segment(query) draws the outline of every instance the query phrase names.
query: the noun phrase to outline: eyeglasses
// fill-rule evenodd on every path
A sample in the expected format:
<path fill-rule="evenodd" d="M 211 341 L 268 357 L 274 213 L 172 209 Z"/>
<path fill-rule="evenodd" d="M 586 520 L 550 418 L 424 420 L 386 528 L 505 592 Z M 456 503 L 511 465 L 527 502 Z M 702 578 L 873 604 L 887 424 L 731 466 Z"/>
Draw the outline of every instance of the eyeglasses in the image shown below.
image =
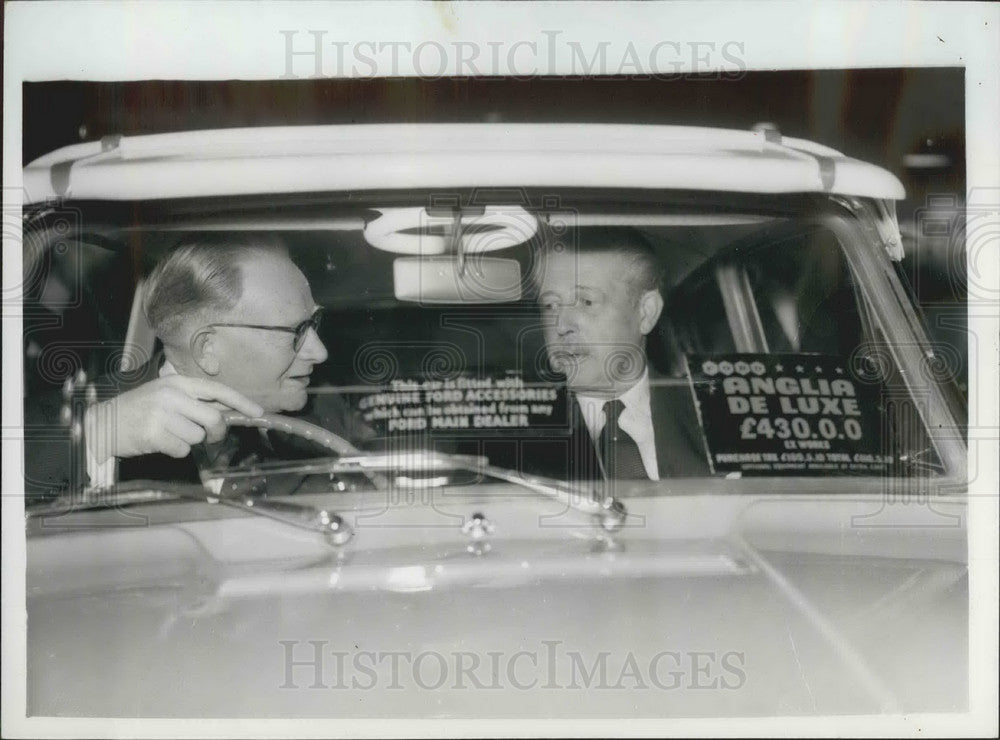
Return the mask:
<path fill-rule="evenodd" d="M 323 308 L 316 308 L 310 317 L 293 327 L 236 323 L 213 323 L 208 326 L 215 327 L 223 327 L 244 328 L 285 332 L 294 334 L 293 345 L 294 352 L 298 352 L 304 343 L 309 330 L 312 329 L 318 332 L 322 317 Z"/>

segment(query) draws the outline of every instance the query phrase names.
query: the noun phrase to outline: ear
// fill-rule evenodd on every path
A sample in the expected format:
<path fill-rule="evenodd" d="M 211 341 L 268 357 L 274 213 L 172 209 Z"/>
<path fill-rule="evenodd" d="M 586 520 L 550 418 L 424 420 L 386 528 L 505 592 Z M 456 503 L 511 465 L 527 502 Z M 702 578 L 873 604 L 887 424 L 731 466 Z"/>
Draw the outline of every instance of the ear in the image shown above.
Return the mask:
<path fill-rule="evenodd" d="M 202 329 L 193 336 L 190 343 L 192 359 L 201 371 L 210 376 L 218 375 L 221 369 L 220 364 L 219 350 L 216 333 L 211 329 Z"/>
<path fill-rule="evenodd" d="M 639 307 L 640 323 L 640 331 L 644 336 L 648 334 L 656 324 L 662 311 L 664 304 L 663 298 L 658 290 L 649 290 L 644 293 L 640 299 Z"/>

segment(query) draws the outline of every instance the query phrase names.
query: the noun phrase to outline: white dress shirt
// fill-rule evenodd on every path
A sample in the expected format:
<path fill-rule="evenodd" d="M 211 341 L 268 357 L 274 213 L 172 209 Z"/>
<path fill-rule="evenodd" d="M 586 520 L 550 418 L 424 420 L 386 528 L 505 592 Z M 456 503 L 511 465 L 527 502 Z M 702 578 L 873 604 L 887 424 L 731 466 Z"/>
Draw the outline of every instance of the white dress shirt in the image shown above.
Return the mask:
<path fill-rule="evenodd" d="M 650 382 L 647 368 L 637 382 L 617 398 L 625 405 L 619 419 L 619 427 L 635 440 L 646 472 L 651 480 L 659 480 L 654 430 L 650 405 Z M 596 444 L 606 423 L 604 404 L 613 399 L 576 394 L 576 398 L 581 410 L 591 438 Z"/>

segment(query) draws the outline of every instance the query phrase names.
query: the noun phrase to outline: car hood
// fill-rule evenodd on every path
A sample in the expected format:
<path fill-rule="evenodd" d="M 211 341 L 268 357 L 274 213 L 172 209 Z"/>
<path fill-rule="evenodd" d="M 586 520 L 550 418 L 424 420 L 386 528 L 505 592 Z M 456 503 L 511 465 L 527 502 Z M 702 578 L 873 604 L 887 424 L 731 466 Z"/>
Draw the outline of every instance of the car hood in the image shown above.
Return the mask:
<path fill-rule="evenodd" d="M 344 494 L 338 510 L 356 526 L 355 539 L 343 549 L 332 548 L 311 533 L 207 503 L 177 502 L 47 518 L 28 527 L 28 712 L 43 715 L 126 716 L 416 716 L 727 716 L 898 711 L 958 711 L 966 705 L 967 588 L 962 504 L 952 500 L 917 514 L 871 497 L 853 498 L 684 495 L 631 499 L 627 525 L 612 540 L 575 513 L 504 485 L 388 505 Z M 466 524 L 474 511 L 494 525 L 487 548 L 472 548 Z"/>

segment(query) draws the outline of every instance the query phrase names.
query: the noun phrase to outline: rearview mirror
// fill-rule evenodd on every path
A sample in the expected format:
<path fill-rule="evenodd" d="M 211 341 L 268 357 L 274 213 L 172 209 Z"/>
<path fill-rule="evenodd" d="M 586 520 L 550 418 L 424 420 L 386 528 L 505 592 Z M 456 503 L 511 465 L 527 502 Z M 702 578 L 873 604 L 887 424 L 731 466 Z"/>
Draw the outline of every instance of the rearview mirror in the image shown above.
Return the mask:
<path fill-rule="evenodd" d="M 426 303 L 497 303 L 517 301 L 521 298 L 521 274 L 519 261 L 512 259 L 477 256 L 463 260 L 454 256 L 432 257 L 401 257 L 394 260 L 393 267 L 395 297 L 399 300 Z"/>

